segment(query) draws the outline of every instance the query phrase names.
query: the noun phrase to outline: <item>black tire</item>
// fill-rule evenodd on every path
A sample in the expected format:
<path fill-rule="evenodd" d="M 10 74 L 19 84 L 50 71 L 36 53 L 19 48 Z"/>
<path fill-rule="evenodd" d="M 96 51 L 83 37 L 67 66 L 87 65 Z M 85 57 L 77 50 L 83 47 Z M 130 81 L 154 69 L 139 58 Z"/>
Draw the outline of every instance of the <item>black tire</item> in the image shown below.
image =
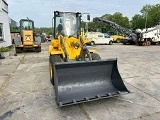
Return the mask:
<path fill-rule="evenodd" d="M 96 53 L 91 53 L 92 60 L 100 60 L 102 58 Z"/>
<path fill-rule="evenodd" d="M 120 39 L 118 38 L 116 41 L 116 43 L 120 43 Z"/>
<path fill-rule="evenodd" d="M 12 40 L 12 44 L 15 44 L 14 39 Z"/>
<path fill-rule="evenodd" d="M 95 44 L 94 40 L 93 42 L 92 40 L 90 43 L 91 46 L 94 46 Z"/>
<path fill-rule="evenodd" d="M 155 42 L 151 42 L 151 45 L 156 45 L 158 43 Z"/>
<path fill-rule="evenodd" d="M 109 45 L 112 45 L 113 43 L 113 41 L 111 41 L 110 40 Z"/>
<path fill-rule="evenodd" d="M 36 49 L 36 52 L 41 52 L 41 46 L 34 49 Z"/>
<path fill-rule="evenodd" d="M 52 55 L 49 57 L 49 61 L 50 65 L 49 64 L 50 72 L 50 80 L 53 86 L 54 86 L 54 75 L 53 77 L 54 73 L 54 63 L 57 62 L 62 62 L 61 56 L 59 55 Z"/>
<path fill-rule="evenodd" d="M 22 48 L 20 48 L 16 47 L 15 49 L 16 53 L 22 53 Z"/>

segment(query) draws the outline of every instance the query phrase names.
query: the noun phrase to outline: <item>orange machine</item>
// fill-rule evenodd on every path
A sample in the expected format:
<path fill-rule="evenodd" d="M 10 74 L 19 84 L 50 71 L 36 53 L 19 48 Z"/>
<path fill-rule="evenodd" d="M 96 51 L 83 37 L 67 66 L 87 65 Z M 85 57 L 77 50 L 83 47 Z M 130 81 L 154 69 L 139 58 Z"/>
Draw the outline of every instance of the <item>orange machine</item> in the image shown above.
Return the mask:
<path fill-rule="evenodd" d="M 22 52 L 23 49 L 34 49 L 38 52 L 41 52 L 41 38 L 34 33 L 34 21 L 28 19 L 28 18 L 26 19 L 21 19 L 20 22 L 20 35 L 16 37 L 15 36 L 14 42 L 16 50 L 17 54 L 18 53 Z"/>

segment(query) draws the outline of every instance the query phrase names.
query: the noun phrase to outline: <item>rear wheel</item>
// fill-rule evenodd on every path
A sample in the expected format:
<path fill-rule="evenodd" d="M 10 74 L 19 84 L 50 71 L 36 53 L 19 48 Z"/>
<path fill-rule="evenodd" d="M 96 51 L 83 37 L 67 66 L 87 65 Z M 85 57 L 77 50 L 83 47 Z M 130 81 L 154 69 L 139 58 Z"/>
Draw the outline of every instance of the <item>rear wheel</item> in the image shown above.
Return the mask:
<path fill-rule="evenodd" d="M 119 38 L 115 41 L 118 43 L 120 43 L 120 39 Z"/>
<path fill-rule="evenodd" d="M 142 46 L 146 46 L 147 45 L 145 41 L 142 43 Z"/>
<path fill-rule="evenodd" d="M 113 43 L 113 41 L 111 41 L 110 40 L 109 45 L 112 45 Z"/>
<path fill-rule="evenodd" d="M 151 44 L 151 42 L 149 41 L 147 41 L 147 45 L 150 46 Z"/>
<path fill-rule="evenodd" d="M 22 53 L 22 48 L 17 47 L 15 48 L 16 52 L 17 53 Z"/>
<path fill-rule="evenodd" d="M 52 55 L 49 57 L 49 61 L 50 65 L 49 63 L 50 73 L 50 80 L 52 84 L 53 86 L 54 84 L 54 63 L 57 62 L 61 62 L 62 60 L 61 61 L 61 56 L 59 55 Z"/>
<path fill-rule="evenodd" d="M 92 60 L 100 60 L 102 58 L 96 53 L 91 53 Z"/>
<path fill-rule="evenodd" d="M 41 46 L 38 47 L 34 49 L 36 49 L 36 52 L 41 52 Z"/>

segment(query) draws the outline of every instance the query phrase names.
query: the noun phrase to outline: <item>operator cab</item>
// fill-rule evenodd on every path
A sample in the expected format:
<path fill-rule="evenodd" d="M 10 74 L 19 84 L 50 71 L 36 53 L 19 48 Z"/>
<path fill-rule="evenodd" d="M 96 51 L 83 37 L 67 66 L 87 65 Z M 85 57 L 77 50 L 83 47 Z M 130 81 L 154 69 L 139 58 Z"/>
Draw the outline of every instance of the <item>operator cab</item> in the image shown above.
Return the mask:
<path fill-rule="evenodd" d="M 71 36 L 78 37 L 80 30 L 81 14 L 82 13 L 76 12 L 78 13 L 68 12 L 63 12 L 55 11 L 54 14 L 54 38 L 58 38 L 58 35 L 68 36 L 69 37 Z"/>
<path fill-rule="evenodd" d="M 21 19 L 20 22 L 20 26 L 21 30 L 34 30 L 34 22 L 32 20 L 26 19 Z"/>

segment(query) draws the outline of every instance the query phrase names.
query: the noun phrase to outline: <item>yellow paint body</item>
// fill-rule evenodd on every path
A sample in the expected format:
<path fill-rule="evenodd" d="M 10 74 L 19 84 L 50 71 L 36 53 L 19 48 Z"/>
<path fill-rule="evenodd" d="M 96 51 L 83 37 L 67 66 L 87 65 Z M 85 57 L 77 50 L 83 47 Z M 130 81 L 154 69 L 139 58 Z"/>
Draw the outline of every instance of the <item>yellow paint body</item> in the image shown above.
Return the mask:
<path fill-rule="evenodd" d="M 120 40 L 124 38 L 122 35 L 111 35 L 112 39 L 113 37 L 114 42 L 117 42 L 117 40 Z"/>
<path fill-rule="evenodd" d="M 15 47 L 31 48 L 41 46 L 41 45 L 34 44 L 34 38 L 33 31 L 31 30 L 23 30 L 22 33 L 22 39 L 23 43 Z"/>
<path fill-rule="evenodd" d="M 80 54 L 82 48 L 82 44 L 81 44 L 80 40 L 74 37 L 69 37 L 71 38 L 66 37 L 65 36 L 63 40 L 64 42 L 64 46 L 62 46 L 61 41 L 60 43 L 60 38 L 51 40 L 51 45 L 49 47 L 49 54 L 52 55 L 58 54 L 62 56 L 63 59 L 65 56 L 65 54 L 63 53 L 65 53 L 63 48 L 65 45 L 66 50 L 68 54 L 68 58 L 71 60 L 73 60 L 77 58 Z M 79 47 L 76 47 L 71 44 L 74 43 L 75 43 L 79 45 Z M 94 53 L 97 51 L 95 50 L 88 50 L 92 53 Z"/>
<path fill-rule="evenodd" d="M 34 46 L 33 33 L 33 31 L 27 30 L 23 30 L 22 32 L 23 32 L 22 36 L 23 34 L 22 38 L 23 36 L 23 45 L 26 46 Z"/>
<path fill-rule="evenodd" d="M 81 35 L 83 38 L 85 44 L 90 43 L 90 40 L 86 38 L 85 31 L 84 33 L 84 28 L 81 28 Z"/>

